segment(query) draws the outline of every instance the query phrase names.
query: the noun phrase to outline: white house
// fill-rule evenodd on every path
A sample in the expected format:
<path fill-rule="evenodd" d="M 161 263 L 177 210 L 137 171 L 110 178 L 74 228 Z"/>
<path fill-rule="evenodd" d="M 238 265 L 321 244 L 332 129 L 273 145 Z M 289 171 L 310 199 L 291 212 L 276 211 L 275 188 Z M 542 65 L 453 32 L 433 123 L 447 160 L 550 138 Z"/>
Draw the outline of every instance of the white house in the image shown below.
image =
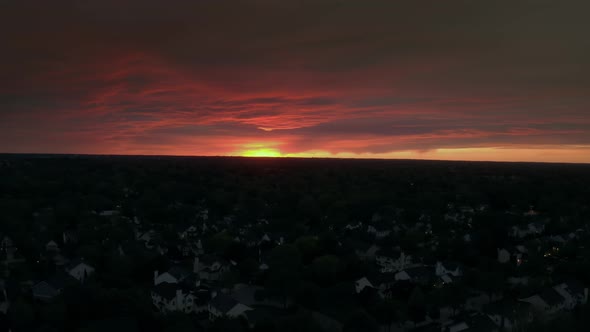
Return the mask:
<path fill-rule="evenodd" d="M 55 252 L 59 251 L 59 247 L 57 243 L 54 241 L 52 240 L 48 242 L 45 247 L 46 251 L 51 252 Z"/>
<path fill-rule="evenodd" d="M 355 282 L 355 290 L 357 294 L 361 293 L 366 287 L 374 288 L 373 284 L 365 277 L 363 277 Z"/>
<path fill-rule="evenodd" d="M 488 317 L 503 331 L 520 331 L 528 324 L 533 321 L 534 317 L 531 304 L 526 302 L 520 301 L 516 302 L 506 299 L 505 299 L 492 303 L 486 306 L 485 311 Z"/>
<path fill-rule="evenodd" d="M 197 234 L 198 230 L 197 226 L 193 225 L 191 225 L 188 227 L 183 231 L 178 233 L 179 237 L 182 239 L 195 237 L 198 233 Z"/>
<path fill-rule="evenodd" d="M 530 297 L 522 299 L 519 301 L 527 302 L 531 304 L 535 310 L 542 314 L 549 315 L 554 314 L 566 308 L 566 299 L 559 293 L 555 289 L 549 288 L 540 294 L 534 295 Z"/>
<path fill-rule="evenodd" d="M 498 262 L 503 264 L 508 263 L 512 261 L 518 266 L 522 264 L 524 258 L 523 254 L 524 255 L 527 251 L 525 247 L 521 245 L 516 247 L 502 248 L 497 248 L 497 258 Z"/>
<path fill-rule="evenodd" d="M 538 235 L 543 233 L 545 228 L 544 224 L 539 222 L 532 222 L 524 226 L 513 226 L 511 230 L 511 235 L 514 237 L 522 238 L 526 237 L 530 235 Z"/>
<path fill-rule="evenodd" d="M 68 273 L 82 283 L 88 277 L 94 273 L 95 269 L 91 266 L 82 260 L 74 260 L 68 265 L 67 270 Z"/>
<path fill-rule="evenodd" d="M 436 263 L 435 272 L 436 276 L 451 275 L 455 277 L 463 276 L 462 275 L 463 273 L 462 268 L 459 264 L 450 262 L 438 262 Z"/>
<path fill-rule="evenodd" d="M 509 262 L 512 256 L 511 252 L 504 248 L 500 249 L 498 247 L 497 252 L 497 258 L 498 262 L 503 264 Z"/>
<path fill-rule="evenodd" d="M 367 229 L 367 233 L 372 234 L 378 239 L 380 239 L 386 237 L 391 233 L 391 229 L 378 229 L 374 226 L 373 225 L 369 225 Z"/>
<path fill-rule="evenodd" d="M 359 229 L 364 225 L 360 222 L 357 222 L 359 223 L 352 225 L 353 224 L 348 224 L 343 228 L 350 231 L 358 229 Z"/>
<path fill-rule="evenodd" d="M 567 282 L 556 285 L 552 288 L 565 299 L 565 308 L 569 310 L 574 308 L 579 305 L 587 304 L 588 294 L 588 289 L 579 284 L 575 282 Z"/>
<path fill-rule="evenodd" d="M 167 283 L 176 284 L 183 280 L 190 275 L 190 272 L 181 267 L 175 266 L 167 271 L 159 275 L 159 271 L 154 271 L 154 287 L 162 283 Z"/>
<path fill-rule="evenodd" d="M 230 270 L 230 264 L 220 259 L 217 259 L 213 257 L 209 257 L 208 259 L 202 261 L 196 256 L 193 269 L 195 273 L 197 273 L 202 280 L 207 280 L 216 281 L 220 279 L 222 274 Z"/>
<path fill-rule="evenodd" d="M 167 283 L 164 282 L 156 286 L 152 290 L 151 295 L 154 306 L 162 312 L 169 312 L 176 311 L 188 313 L 195 311 L 196 307 L 196 297 L 190 292 L 183 291 L 177 284 Z"/>
<path fill-rule="evenodd" d="M 105 210 L 105 211 L 98 212 L 99 216 L 106 217 L 110 217 L 114 216 L 119 215 L 119 212 L 116 210 Z"/>
<path fill-rule="evenodd" d="M 374 244 L 369 246 L 365 246 L 361 248 L 357 247 L 355 251 L 356 255 L 362 260 L 369 260 L 374 258 L 379 248 L 377 245 Z"/>
<path fill-rule="evenodd" d="M 381 273 L 396 272 L 400 271 L 408 267 L 412 263 L 412 259 L 410 255 L 405 255 L 404 251 L 394 251 L 396 252 L 388 253 L 378 252 L 375 256 L 376 263 L 379 267 Z"/>

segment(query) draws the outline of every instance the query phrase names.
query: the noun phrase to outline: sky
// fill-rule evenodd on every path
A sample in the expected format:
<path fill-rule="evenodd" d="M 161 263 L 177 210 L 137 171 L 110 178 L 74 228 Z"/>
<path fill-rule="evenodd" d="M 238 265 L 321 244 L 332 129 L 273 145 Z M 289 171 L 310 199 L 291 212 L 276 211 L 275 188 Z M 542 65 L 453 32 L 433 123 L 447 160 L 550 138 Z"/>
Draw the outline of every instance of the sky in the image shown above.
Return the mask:
<path fill-rule="evenodd" d="M 0 2 L 0 152 L 19 153 L 276 156 L 566 162 L 590 162 L 590 0 L 496 0 L 492 1 L 444 0 L 282 0 L 227 1 L 223 0 L 128 1 L 102 0 L 37 1 L 8 0 Z"/>

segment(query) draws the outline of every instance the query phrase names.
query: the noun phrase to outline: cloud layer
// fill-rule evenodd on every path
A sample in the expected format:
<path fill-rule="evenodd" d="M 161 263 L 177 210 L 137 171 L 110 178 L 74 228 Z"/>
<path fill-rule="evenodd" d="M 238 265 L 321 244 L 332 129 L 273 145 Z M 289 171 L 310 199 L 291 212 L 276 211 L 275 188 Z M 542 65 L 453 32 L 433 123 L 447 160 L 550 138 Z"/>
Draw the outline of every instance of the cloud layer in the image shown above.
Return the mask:
<path fill-rule="evenodd" d="M 274 149 L 284 155 L 305 156 L 386 157 L 590 162 L 590 23 L 585 15 L 590 8 L 588 1 L 433 1 L 347 1 L 343 0 L 243 1 L 178 0 L 172 5 L 161 1 L 8 1 L 0 9 L 0 29 L 4 46 L 0 56 L 0 152 L 33 152 L 138 154 L 236 155 L 252 149 Z"/>

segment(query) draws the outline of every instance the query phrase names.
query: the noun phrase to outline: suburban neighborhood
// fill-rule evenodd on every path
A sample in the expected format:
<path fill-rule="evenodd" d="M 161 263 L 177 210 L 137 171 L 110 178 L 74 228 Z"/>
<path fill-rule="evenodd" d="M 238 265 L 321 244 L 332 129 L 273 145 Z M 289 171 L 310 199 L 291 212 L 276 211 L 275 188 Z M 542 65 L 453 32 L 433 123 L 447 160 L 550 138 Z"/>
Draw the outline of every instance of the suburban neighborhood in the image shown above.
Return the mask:
<path fill-rule="evenodd" d="M 486 198 L 478 202 L 457 196 L 426 208 L 405 205 L 404 200 L 378 199 L 386 203 L 356 214 L 342 211 L 351 207 L 324 208 L 308 196 L 294 197 L 292 217 L 273 211 L 282 197 L 261 194 L 241 196 L 237 201 L 225 199 L 215 189 L 207 196 L 194 200 L 192 190 L 178 181 L 174 185 L 185 193 L 151 197 L 149 182 L 135 186 L 116 185 L 116 172 L 124 172 L 127 166 L 122 160 L 115 172 L 107 162 L 81 160 L 75 169 L 89 162 L 96 163 L 108 183 L 87 193 L 87 202 L 64 200 L 40 193 L 34 204 L 24 202 L 10 186 L 26 183 L 3 179 L 3 226 L 0 230 L 0 320 L 3 331 L 98 331 L 106 329 L 132 331 L 297 331 L 302 330 L 325 331 L 542 331 L 562 324 L 565 331 L 586 319 L 590 270 L 590 239 L 587 204 L 568 211 L 537 205 L 503 204 Z M 426 201 L 410 188 L 420 184 L 419 175 L 407 175 L 404 190 L 416 200 Z M 173 177 L 155 163 L 146 170 L 163 183 Z M 46 182 L 35 186 L 49 186 L 59 167 L 47 164 Z M 476 172 L 465 178 L 510 183 L 512 178 L 490 180 Z M 87 190 L 65 179 L 59 185 L 65 190 Z M 286 166 L 272 165 L 262 174 L 284 171 Z M 245 181 L 258 172 L 252 168 L 239 181 Z M 44 161 L 34 161 L 28 167 L 35 170 Z M 380 173 L 368 167 L 366 174 L 375 177 Z M 4 166 L 3 172 L 17 172 L 9 166 Z M 105 209 L 86 209 L 82 206 L 100 206 Z M 290 170 L 294 177 L 300 176 L 297 170 Z M 43 201 L 47 206 L 33 208 Z M 281 186 L 271 181 L 266 186 Z"/>

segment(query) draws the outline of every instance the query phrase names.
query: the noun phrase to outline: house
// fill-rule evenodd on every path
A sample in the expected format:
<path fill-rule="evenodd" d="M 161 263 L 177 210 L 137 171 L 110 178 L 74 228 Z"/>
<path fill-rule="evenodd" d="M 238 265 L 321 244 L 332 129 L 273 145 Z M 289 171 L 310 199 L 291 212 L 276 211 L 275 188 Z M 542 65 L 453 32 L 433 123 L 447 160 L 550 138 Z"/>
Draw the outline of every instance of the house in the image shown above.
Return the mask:
<path fill-rule="evenodd" d="M 198 227 L 194 225 L 190 225 L 181 235 L 181 238 L 193 238 L 197 236 L 198 234 Z"/>
<path fill-rule="evenodd" d="M 483 310 L 492 321 L 503 331 L 511 331 L 515 330 L 520 331 L 527 325 L 532 322 L 534 318 L 532 305 L 530 303 L 519 301 L 513 301 L 506 299 L 487 304 Z"/>
<path fill-rule="evenodd" d="M 357 294 L 361 293 L 366 287 L 374 288 L 373 284 L 365 277 L 363 277 L 355 282 L 355 290 Z"/>
<path fill-rule="evenodd" d="M 563 309 L 568 310 L 572 309 L 578 305 L 585 304 L 587 303 L 588 289 L 581 284 L 575 281 L 569 281 L 554 286 L 537 295 L 532 296 L 526 299 L 522 299 L 521 301 L 529 302 L 536 306 L 538 309 L 542 309 L 545 311 L 550 311 L 554 310 L 557 311 Z"/>
<path fill-rule="evenodd" d="M 531 222 L 526 225 L 512 226 L 510 235 L 514 237 L 521 238 L 528 237 L 526 236 L 533 235 L 538 235 L 543 233 L 545 229 L 545 225 L 543 223 L 539 222 Z"/>
<path fill-rule="evenodd" d="M 61 294 L 67 283 L 75 281 L 71 275 L 61 272 L 46 280 L 37 283 L 31 287 L 33 298 L 42 301 L 51 301 L 55 297 Z"/>
<path fill-rule="evenodd" d="M 579 283 L 574 281 L 569 281 L 557 285 L 552 288 L 565 299 L 565 309 L 570 310 L 574 309 L 577 305 L 583 305 L 587 303 L 588 295 L 588 289 Z"/>
<path fill-rule="evenodd" d="M 155 231 L 150 229 L 150 230 L 144 232 L 136 231 L 136 232 L 135 236 L 137 241 L 143 242 L 146 248 L 151 249 L 155 248 L 155 242 L 157 237 L 158 237 L 156 232 Z"/>
<path fill-rule="evenodd" d="M 441 276 L 440 275 L 436 283 L 436 284 L 437 287 L 441 287 L 445 285 L 451 284 L 457 281 L 457 277 L 455 277 L 451 274 L 445 274 Z"/>
<path fill-rule="evenodd" d="M 209 213 L 208 209 L 200 209 L 197 213 L 196 217 L 204 221 L 208 220 Z"/>
<path fill-rule="evenodd" d="M 193 305 L 195 314 L 196 313 L 201 313 L 208 312 L 208 309 L 209 303 L 212 297 L 212 293 L 211 290 L 204 287 L 198 287 L 193 293 L 194 297 L 195 297 L 194 301 L 194 305 Z"/>
<path fill-rule="evenodd" d="M 56 266 L 64 267 L 69 261 L 69 259 L 60 253 L 57 253 L 51 258 Z"/>
<path fill-rule="evenodd" d="M 370 260 L 374 258 L 379 248 L 377 245 L 373 244 L 372 245 L 362 242 L 363 243 L 359 243 L 355 244 L 355 252 L 358 257 L 362 260 Z"/>
<path fill-rule="evenodd" d="M 345 226 L 344 227 L 345 230 L 351 231 L 356 230 L 362 228 L 363 225 L 362 222 L 358 222 L 357 224 L 350 224 L 350 223 Z"/>
<path fill-rule="evenodd" d="M 253 309 L 237 301 L 232 297 L 228 295 L 224 294 L 217 294 L 209 303 L 208 309 L 209 315 L 210 320 L 213 320 L 224 317 L 231 318 L 235 318 L 244 315 L 248 311 Z"/>
<path fill-rule="evenodd" d="M 230 270 L 230 263 L 225 261 L 225 260 L 212 255 L 208 255 L 201 258 L 197 257 L 196 256 L 194 264 L 193 271 L 199 275 L 200 279 L 205 280 L 215 281 L 220 280 L 222 274 Z"/>
<path fill-rule="evenodd" d="M 497 248 L 497 258 L 498 262 L 503 264 L 507 263 L 511 260 L 512 254 L 508 249 L 504 248 Z"/>
<path fill-rule="evenodd" d="M 464 215 L 470 214 L 474 214 L 475 212 L 474 208 L 470 206 L 465 206 L 467 205 L 459 207 L 459 211 Z"/>
<path fill-rule="evenodd" d="M 435 272 L 436 276 L 440 277 L 444 275 L 451 275 L 454 277 L 459 277 L 463 275 L 463 269 L 460 265 L 460 264 L 452 262 L 438 262 L 436 263 Z"/>
<path fill-rule="evenodd" d="M 88 277 L 93 274 L 95 270 L 92 266 L 88 264 L 82 259 L 77 259 L 69 263 L 66 269 L 68 273 L 82 283 Z"/>
<path fill-rule="evenodd" d="M 374 235 L 377 239 L 380 239 L 386 237 L 391 233 L 391 229 L 386 228 L 382 228 L 378 226 L 377 227 L 373 225 L 369 225 L 367 228 L 367 233 Z"/>
<path fill-rule="evenodd" d="M 57 243 L 55 241 L 51 240 L 46 244 L 45 248 L 47 252 L 55 252 L 59 251 L 59 247 Z"/>
<path fill-rule="evenodd" d="M 111 217 L 119 215 L 119 211 L 115 210 L 104 210 L 99 212 L 98 215 L 102 217 Z"/>
<path fill-rule="evenodd" d="M 190 275 L 190 272 L 183 268 L 179 266 L 173 266 L 167 271 L 159 275 L 159 271 L 154 271 L 154 287 L 162 283 L 166 283 L 177 284 L 179 283 Z"/>
<path fill-rule="evenodd" d="M 432 267 L 424 266 L 409 268 L 399 272 L 394 275 L 394 279 L 397 281 L 409 281 L 413 283 L 428 284 L 434 277 L 434 272 Z"/>
<path fill-rule="evenodd" d="M 273 234 L 269 235 L 268 233 L 264 233 L 260 240 L 258 242 L 258 246 L 261 248 L 268 249 L 273 247 L 277 245 L 281 245 L 285 243 L 285 237 L 277 234 Z"/>
<path fill-rule="evenodd" d="M 151 295 L 154 306 L 161 312 L 175 312 L 173 311 L 188 313 L 195 311 L 195 303 L 196 298 L 194 294 L 181 287 L 180 285 L 171 283 L 164 282 L 155 286 L 151 291 Z"/>
<path fill-rule="evenodd" d="M 472 241 L 472 235 L 470 234 L 464 234 L 463 237 L 463 241 L 467 243 L 473 242 Z"/>
<path fill-rule="evenodd" d="M 530 297 L 519 300 L 531 304 L 535 310 L 542 314 L 547 315 L 554 314 L 566 308 L 566 299 L 558 292 L 554 288 L 549 288 L 539 294 Z"/>
<path fill-rule="evenodd" d="M 528 252 L 526 248 L 522 245 L 514 246 L 509 246 L 502 248 L 497 248 L 497 259 L 499 263 L 505 264 L 510 262 L 514 262 L 519 267 L 525 260 L 526 253 Z"/>
<path fill-rule="evenodd" d="M 78 236 L 75 230 L 67 230 L 62 233 L 63 244 L 67 244 L 71 243 L 74 244 L 78 242 Z"/>
<path fill-rule="evenodd" d="M 405 255 L 404 251 L 394 250 L 388 251 L 380 250 L 376 253 L 375 258 L 376 264 L 379 266 L 380 272 L 384 273 L 391 272 L 397 272 L 402 270 L 412 263 L 412 259 L 410 255 Z"/>

